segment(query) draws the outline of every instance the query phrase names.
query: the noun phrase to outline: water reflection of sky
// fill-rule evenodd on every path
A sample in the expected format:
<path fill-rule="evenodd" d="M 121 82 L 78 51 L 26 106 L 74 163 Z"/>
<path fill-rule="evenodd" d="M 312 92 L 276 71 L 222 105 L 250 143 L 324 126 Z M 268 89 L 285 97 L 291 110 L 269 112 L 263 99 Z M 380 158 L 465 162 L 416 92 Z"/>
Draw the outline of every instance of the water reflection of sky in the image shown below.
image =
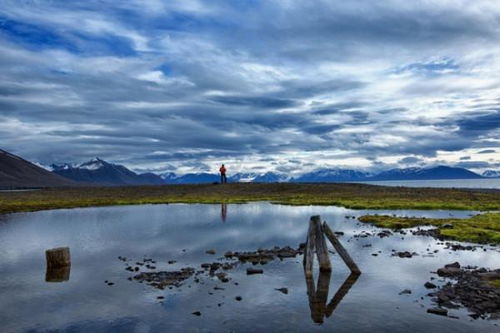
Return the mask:
<path fill-rule="evenodd" d="M 286 206 L 263 203 L 238 205 L 152 205 L 94 208 L 50 211 L 4 216 L 0 225 L 0 319 L 7 331 L 43 330 L 144 332 L 164 330 L 195 331 L 199 329 L 210 331 L 262 331 L 266 329 L 296 331 L 314 330 L 359 331 L 433 331 L 448 332 L 494 331 L 493 322 L 468 320 L 465 310 L 453 311 L 461 320 L 438 317 L 424 313 L 430 303 L 419 299 L 428 292 L 422 286 L 433 275 L 429 273 L 449 262 L 458 261 L 465 265 L 474 264 L 494 268 L 500 265 L 498 251 L 449 252 L 430 238 L 399 235 L 381 239 L 377 237 L 354 239 L 352 235 L 361 231 L 375 229 L 346 216 L 358 216 L 368 212 L 321 206 Z M 264 275 L 246 276 L 244 264 L 229 272 L 231 282 L 223 284 L 214 279 L 204 278 L 204 284 L 197 284 L 189 280 L 178 290 L 159 291 L 126 279 L 131 275 L 117 256 L 123 256 L 138 260 L 146 256 L 157 259 L 157 269 L 176 269 L 188 266 L 197 267 L 204 262 L 211 262 L 228 250 L 252 250 L 289 245 L 295 247 L 305 240 L 309 216 L 320 214 L 334 230 L 346 232 L 340 239 L 363 272 L 331 316 L 321 326 L 312 322 L 304 277 L 300 258 L 277 261 L 264 266 Z M 72 263 L 70 280 L 62 283 L 45 283 L 45 249 L 68 245 L 71 249 Z M 329 301 L 350 273 L 337 255 L 332 255 L 333 269 L 328 297 Z M 466 217 L 472 212 L 456 211 L 376 211 L 382 213 L 414 216 L 443 217 Z M 405 259 L 390 256 L 392 248 L 398 251 L 410 250 L 423 254 L 427 248 L 440 250 L 435 257 L 417 257 Z M 274 289 L 287 286 L 290 294 L 284 295 Z M 406 287 L 414 292 L 410 295 L 397 295 Z M 217 256 L 206 255 L 205 250 L 214 248 Z M 155 297 L 166 296 L 164 304 L 159 304 Z M 201 317 L 192 316 L 192 311 L 202 311 Z M 104 280 L 114 281 L 115 285 L 109 288 Z M 167 260 L 177 260 L 177 264 L 167 265 Z M 243 296 L 241 303 L 234 300 L 235 296 Z M 212 290 L 217 284 L 226 290 Z M 370 255 L 380 251 L 377 257 Z"/>

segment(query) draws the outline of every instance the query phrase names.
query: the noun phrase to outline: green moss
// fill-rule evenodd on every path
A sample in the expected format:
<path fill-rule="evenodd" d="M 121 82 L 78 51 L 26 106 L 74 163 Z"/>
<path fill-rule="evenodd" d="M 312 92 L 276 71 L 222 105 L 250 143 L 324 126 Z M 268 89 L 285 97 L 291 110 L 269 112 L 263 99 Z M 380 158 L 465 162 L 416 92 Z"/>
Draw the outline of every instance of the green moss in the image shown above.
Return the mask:
<path fill-rule="evenodd" d="M 419 218 L 411 217 L 398 217 L 382 215 L 366 215 L 359 218 L 360 222 L 370 223 L 380 227 L 395 229 L 404 228 L 409 228 L 424 225 L 438 226 L 440 235 L 446 238 L 461 241 L 465 241 L 477 243 L 491 243 L 500 244 L 500 213 L 486 213 L 477 215 L 467 219 L 446 218 L 442 219 Z M 451 224 L 453 228 L 442 228 L 446 224 Z"/>
<path fill-rule="evenodd" d="M 493 286 L 493 287 L 500 288 L 500 279 L 494 279 L 496 280 L 489 281 L 489 284 Z"/>
<path fill-rule="evenodd" d="M 7 213 L 50 209 L 97 206 L 143 204 L 178 203 L 240 203 L 252 201 L 269 201 L 275 203 L 294 205 L 333 205 L 356 209 L 435 209 L 486 210 L 500 210 L 500 192 L 494 192 L 448 189 L 386 187 L 361 184 L 298 184 L 287 183 L 277 184 L 177 185 L 121 187 L 93 187 L 46 189 L 28 192 L 0 192 L 0 213 Z"/>

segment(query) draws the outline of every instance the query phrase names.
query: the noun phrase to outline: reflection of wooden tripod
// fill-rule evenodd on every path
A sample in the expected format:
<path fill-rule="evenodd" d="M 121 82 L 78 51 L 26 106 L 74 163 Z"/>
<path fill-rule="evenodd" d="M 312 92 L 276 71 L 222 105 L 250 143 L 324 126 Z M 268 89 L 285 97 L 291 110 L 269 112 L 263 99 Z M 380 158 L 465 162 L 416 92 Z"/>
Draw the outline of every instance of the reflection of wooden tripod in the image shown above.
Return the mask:
<path fill-rule="evenodd" d="M 358 279 L 359 274 L 351 273 L 349 276 L 339 288 L 334 296 L 327 305 L 331 273 L 332 272 L 320 272 L 317 285 L 317 288 L 315 288 L 314 280 L 312 276 L 306 276 L 307 291 L 312 320 L 316 323 L 323 323 L 323 319 L 326 315 L 327 319 L 331 315 L 343 298 Z"/>
<path fill-rule="evenodd" d="M 312 216 L 310 221 L 303 261 L 307 290 L 311 312 L 311 316 L 314 322 L 322 324 L 324 316 L 328 317 L 330 316 L 358 278 L 361 272 L 357 266 L 326 223 L 321 224 L 320 216 Z M 328 249 L 324 238 L 325 234 L 351 271 L 351 275 L 346 279 L 328 305 L 327 304 L 331 273 L 331 266 L 328 254 Z M 318 259 L 320 272 L 316 289 L 312 272 L 315 251 Z"/>

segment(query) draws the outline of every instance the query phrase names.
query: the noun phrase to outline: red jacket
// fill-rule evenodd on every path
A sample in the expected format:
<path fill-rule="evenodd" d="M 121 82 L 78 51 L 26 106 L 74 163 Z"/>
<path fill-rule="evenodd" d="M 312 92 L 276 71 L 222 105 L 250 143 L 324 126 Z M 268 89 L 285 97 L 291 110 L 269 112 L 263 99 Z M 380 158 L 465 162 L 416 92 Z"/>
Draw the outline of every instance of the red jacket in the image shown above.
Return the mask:
<path fill-rule="evenodd" d="M 221 168 L 219 170 L 221 174 L 225 174 L 226 172 L 226 168 L 223 166 L 221 166 Z"/>

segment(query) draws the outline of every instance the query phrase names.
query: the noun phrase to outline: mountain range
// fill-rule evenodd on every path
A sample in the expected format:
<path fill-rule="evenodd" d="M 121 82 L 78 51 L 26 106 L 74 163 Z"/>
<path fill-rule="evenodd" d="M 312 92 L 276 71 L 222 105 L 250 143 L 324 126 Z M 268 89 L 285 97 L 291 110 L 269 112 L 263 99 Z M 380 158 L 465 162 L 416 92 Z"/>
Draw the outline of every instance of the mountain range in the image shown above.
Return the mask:
<path fill-rule="evenodd" d="M 444 166 L 436 166 L 428 168 L 413 167 L 409 168 L 397 168 L 377 173 L 373 173 L 349 169 L 336 169 L 328 168 L 311 171 L 295 177 L 291 177 L 285 174 L 272 172 L 260 173 L 236 173 L 228 176 L 228 182 L 244 182 L 267 183 L 284 182 L 307 183 L 337 182 L 380 181 L 397 180 L 426 180 L 449 179 L 479 179 L 487 177 L 500 177 L 500 173 L 492 170 L 487 170 L 483 176 L 463 168 Z M 182 184 L 215 183 L 220 181 L 219 175 L 204 172 L 200 173 L 191 173 L 180 175 L 170 172 L 158 175 L 151 173 L 137 174 L 121 165 L 109 163 L 99 157 L 79 165 L 71 165 L 67 164 L 53 165 L 49 168 L 56 174 L 80 182 L 108 185 L 130 185 L 149 184 L 153 185 L 168 184 Z"/>
<path fill-rule="evenodd" d="M 17 156 L 0 149 L 0 188 L 32 187 L 52 187 L 61 186 L 94 185 L 116 186 L 125 185 L 195 184 L 200 183 L 214 183 L 219 182 L 219 175 L 208 173 L 192 173 L 181 175 L 170 172 L 158 175 L 153 173 L 136 173 L 122 165 L 110 163 L 98 158 L 76 165 L 66 164 L 54 164 L 44 169 Z M 328 168 L 319 169 L 293 177 L 286 174 L 273 172 L 259 173 L 237 173 L 228 175 L 228 182 L 244 182 L 267 183 L 285 182 L 306 183 L 375 181 L 403 180 L 467 179 L 500 178 L 500 171 L 494 170 L 487 170 L 481 175 L 463 168 L 444 166 L 426 167 L 398 168 L 377 173 L 373 173 L 350 169 Z"/>

